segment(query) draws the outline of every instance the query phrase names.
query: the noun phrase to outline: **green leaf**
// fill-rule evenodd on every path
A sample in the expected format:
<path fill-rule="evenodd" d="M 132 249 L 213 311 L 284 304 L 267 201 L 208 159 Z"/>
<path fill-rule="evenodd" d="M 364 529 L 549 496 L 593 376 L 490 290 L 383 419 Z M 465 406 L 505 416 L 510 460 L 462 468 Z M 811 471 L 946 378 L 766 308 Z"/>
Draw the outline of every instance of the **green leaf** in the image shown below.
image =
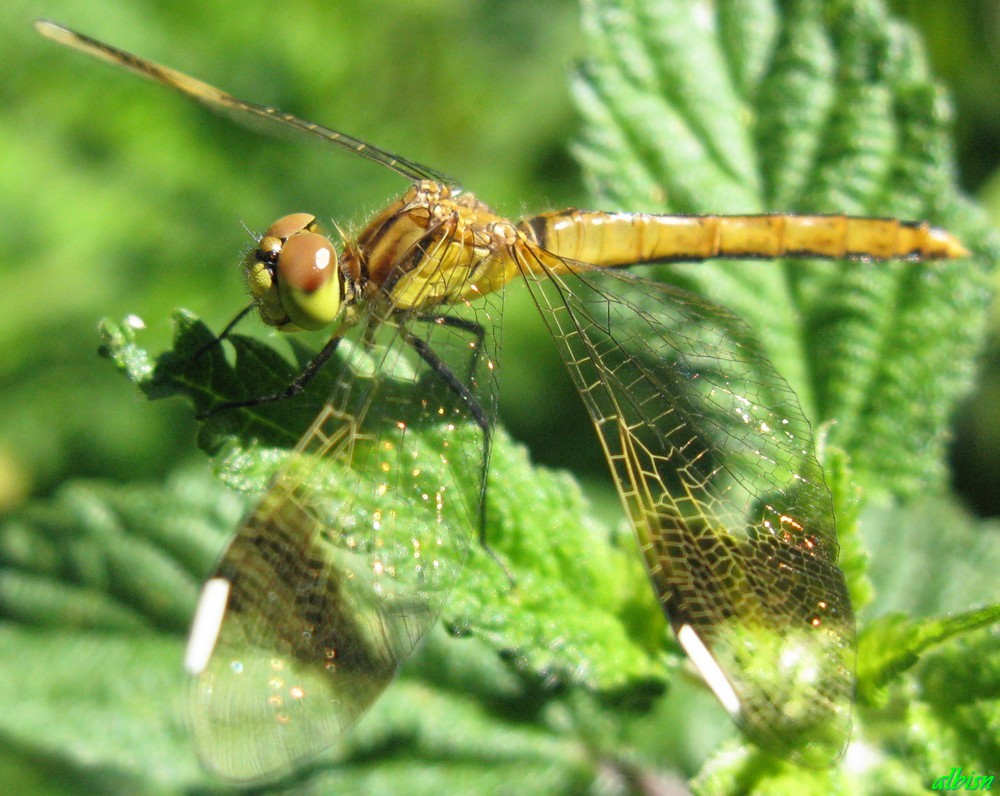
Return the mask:
<path fill-rule="evenodd" d="M 659 643 L 664 624 L 646 588 L 635 552 L 612 548 L 588 519 L 580 492 L 567 478 L 528 469 L 524 452 L 503 439 L 496 448 L 501 472 L 507 457 L 524 471 L 498 496 L 491 540 L 520 576 L 513 592 L 498 565 L 482 552 L 475 553 L 443 623 L 454 631 L 483 639 L 448 639 L 439 631 L 404 674 L 405 683 L 391 690 L 358 729 L 313 770 L 317 790 L 332 779 L 369 788 L 380 782 L 410 792 L 432 792 L 446 781 L 468 781 L 468 793 L 493 783 L 538 780 L 572 791 L 597 775 L 576 742 L 572 707 L 557 708 L 565 688 L 583 684 L 588 690 L 639 693 L 660 691 L 667 673 Z M 70 485 L 50 503 L 34 506 L 0 526 L 0 648 L 0 670 L 13 696 L 0 730 L 26 754 L 45 757 L 65 777 L 86 766 L 93 790 L 142 791 L 208 782 L 196 764 L 177 709 L 183 639 L 200 582 L 245 503 L 202 472 L 190 472 L 159 488 Z M 549 526 L 530 517 L 525 505 L 564 505 L 554 516 L 582 531 L 561 539 L 552 556 L 544 555 Z M 562 731 L 545 730 L 545 708 L 571 717 Z M 412 767 L 429 756 L 443 758 L 447 752 L 453 760 L 414 776 Z M 156 754 L 122 740 L 133 735 L 145 739 Z M 28 578 L 40 584 L 28 592 L 22 585 Z M 620 589 L 621 582 L 638 584 L 636 589 Z M 323 773 L 335 761 L 336 773 Z M 525 724 L 527 710 L 536 718 Z"/>
<path fill-rule="evenodd" d="M 4 522 L 0 536 L 0 618 L 34 625 L 118 633 L 158 629 L 182 633 L 187 627 L 203 574 L 241 510 L 241 502 L 206 481 L 206 472 L 178 472 L 170 482 L 156 488 L 137 486 L 116 487 L 99 483 L 77 482 L 63 486 L 52 500 L 31 506 Z"/>
<path fill-rule="evenodd" d="M 916 664 L 924 653 L 945 641 L 1000 622 L 1000 603 L 978 610 L 936 619 L 913 620 L 901 614 L 890 614 L 869 624 L 859 639 L 858 660 L 858 700 L 874 704 L 882 699 L 879 692 L 885 685 Z"/>
<path fill-rule="evenodd" d="M 175 335 L 173 348 L 156 359 L 155 366 L 150 366 L 151 356 L 137 344 L 135 324 L 126 319 L 119 324 L 108 319 L 101 322 L 102 353 L 152 400 L 181 396 L 191 399 L 196 414 L 205 414 L 217 404 L 277 393 L 284 389 L 311 358 L 309 351 L 295 340 L 289 340 L 297 359 L 291 363 L 273 347 L 254 338 L 235 334 L 226 339 L 236 353 L 232 365 L 227 358 L 226 348 L 216 342 L 215 335 L 191 314 L 179 310 L 174 316 Z M 321 408 L 331 386 L 331 374 L 321 371 L 317 376 L 314 387 L 301 400 L 267 404 L 233 413 L 218 413 L 208 418 L 199 429 L 198 446 L 213 457 L 225 448 L 229 454 L 235 452 L 228 445 L 241 441 L 248 447 L 292 447 Z"/>
<path fill-rule="evenodd" d="M 620 209 L 707 213 L 781 211 L 867 214 L 929 220 L 954 232 L 977 254 L 970 259 L 929 265 L 800 262 L 720 263 L 662 269 L 663 276 L 718 300 L 751 323 L 814 423 L 830 422 L 829 443 L 849 452 L 856 479 L 868 489 L 906 495 L 945 485 L 944 453 L 956 401 L 969 389 L 988 296 L 986 274 L 996 266 L 998 250 L 981 217 L 957 192 L 950 142 L 951 111 L 942 89 L 929 78 L 919 41 L 908 28 L 889 18 L 881 2 L 756 1 L 713 4 L 587 0 L 583 17 L 590 56 L 575 84 L 576 99 L 587 124 L 576 150 L 600 205 Z"/>
<path fill-rule="evenodd" d="M 525 452 L 500 431 L 494 439 L 487 510 L 487 539 L 517 579 L 511 587 L 501 567 L 479 548 L 473 550 L 467 576 L 446 607 L 445 621 L 455 632 L 477 634 L 517 661 L 523 672 L 553 685 L 564 680 L 604 692 L 640 687 L 661 690 L 665 677 L 661 649 L 666 624 L 646 582 L 631 536 L 621 541 L 588 517 L 588 507 L 578 487 L 566 476 L 532 468 Z M 302 356 L 290 362 L 272 348 L 250 338 L 228 337 L 238 353 L 232 366 L 207 328 L 186 312 L 176 313 L 174 348 L 158 356 L 154 368 L 133 369 L 127 363 L 148 360 L 129 325 L 104 321 L 104 353 L 151 398 L 186 396 L 200 412 L 215 403 L 279 391 L 302 368 Z M 198 441 L 230 486 L 259 494 L 300 434 L 290 430 L 306 427 L 330 394 L 330 372 L 308 383 L 305 393 L 294 399 L 212 415 L 204 422 Z M 470 478 L 465 486 L 474 494 L 479 482 Z M 554 533 L 552 529 L 573 529 L 567 533 Z"/>
<path fill-rule="evenodd" d="M 927 496 L 901 506 L 870 506 L 862 515 L 862 541 L 870 556 L 869 574 L 879 598 L 862 613 L 863 618 L 873 618 L 892 613 L 905 613 L 914 617 L 933 617 L 945 612 L 962 612 L 973 606 L 1000 602 L 1000 585 L 992 575 L 1000 568 L 1000 547 L 996 544 L 1000 528 L 996 520 L 978 521 L 951 500 L 938 496 Z"/>
<path fill-rule="evenodd" d="M 880 607 L 893 588 L 877 571 L 868 578 L 863 547 L 872 516 L 862 510 L 875 494 L 909 497 L 946 488 L 945 448 L 956 403 L 969 388 L 989 295 L 987 280 L 1000 251 L 982 218 L 957 191 L 950 142 L 951 113 L 943 91 L 929 76 L 919 41 L 876 2 L 797 2 L 639 3 L 626 0 L 593 0 L 583 5 L 589 55 L 575 83 L 576 100 L 587 123 L 576 150 L 600 207 L 681 212 L 842 212 L 929 220 L 956 233 L 976 254 L 970 259 L 934 265 L 806 262 L 717 263 L 660 269 L 659 275 L 727 305 L 752 325 L 823 437 L 821 446 L 842 532 L 842 562 L 858 606 Z M 876 551 L 871 563 L 907 566 L 932 615 L 995 599 L 983 570 L 963 579 L 947 565 L 964 540 L 945 530 L 951 520 L 924 506 L 917 510 L 944 523 L 921 534 L 905 521 L 895 527 L 907 540 Z M 700 792 L 877 792 L 872 779 L 804 775 L 719 753 L 695 783 Z M 857 735 L 879 748 L 892 749 L 905 720 L 889 707 L 866 712 Z M 962 583 L 964 600 L 936 600 L 934 567 Z M 934 636 L 969 635 L 961 619 L 938 619 Z M 916 672 L 887 671 L 894 694 L 911 689 Z M 883 789 L 900 770 L 887 761 Z M 988 547 L 993 534 L 983 528 L 978 549 Z M 943 726 L 924 723 L 927 738 Z"/>
<path fill-rule="evenodd" d="M 242 502 L 209 478 L 203 470 L 178 472 L 167 484 L 150 487 L 79 482 L 64 485 L 51 500 L 34 504 L 0 524 L 0 674 L 7 685 L 0 731 L 6 744 L 31 760 L 44 760 L 53 786 L 65 781 L 67 792 L 177 792 L 183 785 L 204 780 L 177 711 L 183 638 L 204 573 L 242 509 Z"/>
<path fill-rule="evenodd" d="M 470 782 L 469 790 L 533 778 L 572 791 L 598 776 L 597 761 L 582 753 L 580 743 L 604 744 L 619 732 L 630 710 L 649 703 L 669 682 L 678 661 L 664 650 L 665 621 L 648 585 L 630 533 L 612 533 L 595 522 L 579 489 L 568 477 L 531 467 L 524 450 L 498 432 L 493 453 L 494 488 L 489 493 L 487 538 L 517 579 L 513 587 L 495 560 L 476 546 L 440 623 L 459 639 L 436 634 L 403 672 L 412 685 L 395 687 L 333 752 L 313 765 L 312 784 L 321 790 L 328 776 L 366 788 L 379 781 L 414 792 L 431 792 L 449 779 Z M 74 644 L 93 639 L 94 656 L 78 662 L 80 711 L 68 714 L 69 734 L 101 720 L 102 698 L 114 682 L 167 732 L 177 729 L 177 684 L 135 695 L 123 683 L 148 681 L 143 657 L 117 664 L 118 650 L 157 645 L 159 677 L 180 661 L 181 644 L 201 580 L 246 503 L 200 472 L 183 472 L 162 488 L 67 485 L 52 502 L 32 507 L 0 527 L 0 614 L 8 620 L 13 645 L 27 645 L 18 624 L 41 638 L 40 655 L 57 643 L 42 633 L 47 628 L 74 628 Z M 104 324 L 104 355 L 152 398 L 186 396 L 194 404 L 239 397 L 248 378 L 266 390 L 300 366 L 258 342 L 234 340 L 239 355 L 231 366 L 217 349 L 195 356 L 213 336 L 187 313 L 177 313 L 175 346 L 153 362 L 136 340 L 137 323 Z M 249 493 L 260 492 L 294 438 L 286 429 L 302 419 L 292 400 L 236 417 L 207 420 L 199 441 L 230 483 Z M 89 732 L 89 746 L 65 753 L 51 747 L 42 728 L 59 718 L 57 702 L 37 708 L 38 722 L 18 734 L 19 747 L 58 759 L 64 770 L 80 765 L 79 754 L 114 782 L 135 776 L 136 763 L 121 760 L 121 743 Z M 467 758 L 424 770 L 415 779 L 411 769 L 420 759 L 463 750 Z M 175 759 L 190 776 L 191 750 L 173 743 L 162 746 L 163 767 Z M 12 660 L 6 677 L 16 688 L 31 673 Z M 326 388 L 312 383 L 303 401 L 324 400 Z M 50 676 L 69 677 L 70 665 Z M 36 590 L 25 589 L 25 581 L 38 581 Z M 618 706 L 605 716 L 602 704 Z M 323 773 L 335 761 L 336 775 Z"/>
<path fill-rule="evenodd" d="M 1000 563 L 1000 548 L 996 545 L 997 523 L 976 523 L 956 507 L 940 499 L 924 499 L 904 508 L 882 508 L 867 512 L 865 542 L 873 557 L 870 576 L 880 598 L 862 614 L 876 616 L 863 626 L 859 640 L 858 673 L 859 732 L 874 742 L 907 750 L 906 758 L 913 768 L 940 775 L 950 770 L 946 758 L 971 766 L 976 758 L 989 766 L 991 746 L 982 739 L 995 739 L 1000 728 L 1000 700 L 995 662 L 996 627 L 1000 619 L 1000 593 L 994 576 Z"/>
<path fill-rule="evenodd" d="M 143 793 L 178 792 L 183 786 L 204 779 L 178 716 L 172 707 L 179 694 L 178 658 L 180 651 L 179 640 L 141 630 L 120 634 L 23 627 L 5 622 L 0 623 L 0 672 L 7 683 L 0 728 L 6 744 L 46 767 L 54 786 L 63 781 L 66 792 Z"/>
<path fill-rule="evenodd" d="M 997 664 L 1000 659 L 1000 637 L 994 624 L 990 629 L 964 636 L 955 643 L 940 646 L 926 655 L 916 675 L 922 698 L 910 702 L 906 724 L 916 757 L 923 753 L 925 770 L 939 775 L 951 770 L 947 760 L 961 759 L 968 770 L 995 772 L 995 762 L 1000 754 L 1000 671 Z"/>

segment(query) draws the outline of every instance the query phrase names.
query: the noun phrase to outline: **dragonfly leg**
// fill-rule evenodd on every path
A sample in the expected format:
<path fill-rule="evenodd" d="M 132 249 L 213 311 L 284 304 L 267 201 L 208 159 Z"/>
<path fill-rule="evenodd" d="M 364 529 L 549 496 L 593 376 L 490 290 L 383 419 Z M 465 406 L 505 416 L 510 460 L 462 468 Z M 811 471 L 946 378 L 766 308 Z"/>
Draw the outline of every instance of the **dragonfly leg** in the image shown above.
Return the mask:
<path fill-rule="evenodd" d="M 228 409 L 253 407 L 285 400 L 301 393 L 306 386 L 325 364 L 335 352 L 342 337 L 334 337 L 329 341 L 288 386 L 285 390 L 276 393 L 238 401 L 223 402 L 202 413 L 196 415 L 197 419 L 202 420 Z"/>
<path fill-rule="evenodd" d="M 256 304 L 252 301 L 236 315 L 213 340 L 200 347 L 193 357 L 195 361 L 199 360 L 204 353 L 211 348 L 222 343 L 228 336 L 233 329 L 239 323 L 250 313 L 254 310 Z"/>
<path fill-rule="evenodd" d="M 491 425 L 488 417 L 476 398 L 466 385 L 456 377 L 449 366 L 437 355 L 426 341 L 409 333 L 404 331 L 403 338 L 429 366 L 434 372 L 448 387 L 465 404 L 476 423 L 483 430 L 486 453 L 485 458 L 488 462 L 491 440 Z"/>
<path fill-rule="evenodd" d="M 404 331 L 403 338 L 458 398 L 467 406 L 472 417 L 483 432 L 484 442 L 483 470 L 481 476 L 481 485 L 479 505 L 479 541 L 482 548 L 501 567 L 512 587 L 514 583 L 514 577 L 506 565 L 488 543 L 486 529 L 486 518 L 488 471 L 492 438 L 492 430 L 488 416 L 476 398 L 465 384 L 455 376 L 451 369 L 433 350 L 427 342 Z M 442 316 L 424 319 L 430 322 L 437 322 L 474 332 L 481 343 L 485 333 L 480 325 L 473 322 Z M 473 358 L 473 370 L 480 346 L 477 344 L 477 351 Z"/>
<path fill-rule="evenodd" d="M 450 315 L 417 315 L 414 320 L 426 323 L 451 327 L 471 333 L 475 337 L 476 341 L 470 363 L 470 376 L 474 378 L 477 370 L 479 358 L 484 346 L 485 336 L 485 328 L 478 322 Z"/>

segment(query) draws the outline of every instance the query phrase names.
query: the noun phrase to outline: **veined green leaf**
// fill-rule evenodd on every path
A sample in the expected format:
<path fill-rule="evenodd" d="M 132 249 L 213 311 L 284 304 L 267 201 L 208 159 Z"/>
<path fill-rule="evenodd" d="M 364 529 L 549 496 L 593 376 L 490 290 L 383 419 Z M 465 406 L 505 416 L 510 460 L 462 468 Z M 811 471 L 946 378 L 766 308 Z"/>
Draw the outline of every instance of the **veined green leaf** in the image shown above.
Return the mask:
<path fill-rule="evenodd" d="M 948 640 L 1000 622 L 1000 603 L 980 609 L 940 618 L 912 619 L 900 614 L 891 614 L 874 621 L 868 625 L 859 640 L 858 689 L 859 700 L 874 704 L 882 698 L 879 692 L 886 684 L 916 664 L 924 653 Z"/>
<path fill-rule="evenodd" d="M 998 249 L 979 216 L 956 190 L 950 142 L 951 111 L 942 88 L 929 77 L 919 42 L 912 31 L 890 18 L 881 2 L 775 2 L 771 0 L 643 3 L 626 0 L 586 0 L 583 10 L 589 55 L 574 87 L 586 124 L 576 150 L 600 207 L 697 213 L 818 212 L 926 219 L 957 234 L 977 254 L 972 258 L 937 264 L 794 262 L 715 263 L 661 269 L 662 276 L 718 300 L 752 324 L 777 367 L 798 394 L 808 417 L 816 424 L 829 422 L 829 442 L 849 452 L 857 479 L 868 489 L 906 495 L 943 484 L 945 446 L 956 401 L 970 388 L 973 356 L 981 341 L 988 290 L 985 275 L 996 266 Z"/>

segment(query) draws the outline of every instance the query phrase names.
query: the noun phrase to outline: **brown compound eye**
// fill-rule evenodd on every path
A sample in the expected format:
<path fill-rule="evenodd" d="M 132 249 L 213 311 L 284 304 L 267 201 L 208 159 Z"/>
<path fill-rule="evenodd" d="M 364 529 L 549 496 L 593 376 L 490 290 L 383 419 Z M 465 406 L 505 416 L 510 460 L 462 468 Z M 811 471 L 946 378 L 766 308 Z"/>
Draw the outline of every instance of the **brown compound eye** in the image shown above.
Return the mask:
<path fill-rule="evenodd" d="M 342 292 L 336 252 L 330 241 L 318 233 L 307 231 L 299 231 L 288 237 L 277 256 L 276 282 L 282 306 L 293 323 L 300 328 L 310 330 L 319 329 L 333 322 L 339 312 Z M 276 227 L 295 216 L 288 216 L 271 226 L 269 233 Z M 296 214 L 303 217 L 307 214 Z"/>
<path fill-rule="evenodd" d="M 284 216 L 272 224 L 264 233 L 264 238 L 271 237 L 283 241 L 300 232 L 316 232 L 316 217 L 308 213 L 295 213 Z"/>
<path fill-rule="evenodd" d="M 331 279 L 336 269 L 337 257 L 332 245 L 323 235 L 307 232 L 300 232 L 287 240 L 278 255 L 277 262 L 277 271 L 279 280 L 297 289 L 312 293 L 319 289 Z"/>
<path fill-rule="evenodd" d="M 318 228 L 315 216 L 308 213 L 295 213 L 283 217 L 271 224 L 259 239 L 254 251 L 254 256 L 257 262 L 264 263 L 273 266 L 277 261 L 279 255 L 288 238 L 302 232 L 316 232 Z"/>

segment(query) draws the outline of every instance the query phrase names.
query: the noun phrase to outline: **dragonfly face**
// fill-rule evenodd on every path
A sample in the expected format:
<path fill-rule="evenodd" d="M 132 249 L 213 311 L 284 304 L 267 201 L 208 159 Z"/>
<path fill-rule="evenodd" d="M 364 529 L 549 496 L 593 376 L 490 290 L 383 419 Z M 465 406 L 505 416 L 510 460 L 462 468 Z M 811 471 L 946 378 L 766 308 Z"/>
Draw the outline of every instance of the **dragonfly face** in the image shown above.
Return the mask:
<path fill-rule="evenodd" d="M 854 617 L 838 558 L 832 501 L 815 455 L 812 433 L 793 392 L 772 366 L 746 325 L 723 308 L 676 288 L 641 280 L 617 269 L 629 264 L 730 256 L 814 256 L 863 259 L 957 257 L 965 252 L 950 235 L 921 223 L 829 216 L 672 216 L 567 210 L 511 223 L 440 174 L 348 136 L 236 98 L 198 81 L 46 22 L 38 25 L 43 35 L 147 76 L 241 122 L 288 129 L 335 144 L 405 175 L 412 186 L 336 252 L 308 214 L 289 215 L 269 227 L 243 266 L 263 321 L 286 331 L 335 326 L 322 361 L 337 353 L 337 376 L 328 401 L 257 505 L 237 530 L 205 588 L 189 643 L 190 722 L 205 764 L 231 778 L 272 776 L 326 746 L 373 702 L 440 612 L 474 531 L 482 527 L 490 443 L 496 404 L 496 337 L 502 287 L 515 278 L 525 282 L 593 420 L 656 595 L 684 650 L 719 700 L 750 738 L 772 750 L 813 766 L 832 763 L 849 740 L 854 658 Z"/>
<path fill-rule="evenodd" d="M 331 242 L 317 232 L 318 227 L 314 216 L 303 212 L 283 217 L 270 226 L 244 261 L 244 273 L 249 291 L 264 323 L 287 331 L 320 329 L 333 324 L 345 300 L 345 277 L 338 269 L 337 254 Z"/>

